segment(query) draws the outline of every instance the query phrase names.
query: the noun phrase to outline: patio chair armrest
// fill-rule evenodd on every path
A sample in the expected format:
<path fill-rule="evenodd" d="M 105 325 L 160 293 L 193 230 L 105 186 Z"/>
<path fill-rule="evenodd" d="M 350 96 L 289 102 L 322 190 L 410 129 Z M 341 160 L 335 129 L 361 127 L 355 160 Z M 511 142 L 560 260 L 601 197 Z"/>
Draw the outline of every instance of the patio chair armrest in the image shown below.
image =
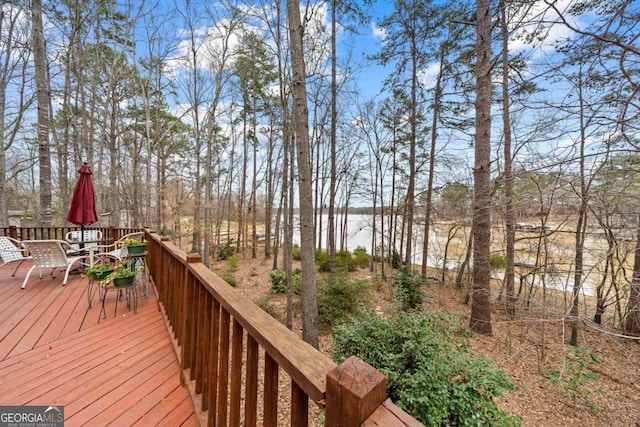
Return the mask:
<path fill-rule="evenodd" d="M 77 250 L 77 249 L 73 247 L 70 243 L 64 240 L 59 240 L 61 246 L 65 251 L 72 250 L 72 251 Z"/>
<path fill-rule="evenodd" d="M 92 248 L 99 249 L 111 249 L 111 248 L 115 249 L 116 247 L 116 243 L 111 243 L 113 244 L 105 245 L 98 245 L 100 244 L 91 245 Z"/>
<path fill-rule="evenodd" d="M 15 250 L 13 249 L 3 249 L 2 252 L 6 252 L 17 253 L 23 254 L 23 255 L 28 252 L 26 248 L 22 247 L 24 248 L 20 249 L 16 248 Z"/>
<path fill-rule="evenodd" d="M 13 243 L 16 247 L 15 251 L 25 253 L 29 250 L 27 248 L 22 241 L 16 239 L 8 236 L 5 236 L 6 239 Z M 8 251 L 12 251 L 13 253 L 13 250 L 5 250 Z"/>

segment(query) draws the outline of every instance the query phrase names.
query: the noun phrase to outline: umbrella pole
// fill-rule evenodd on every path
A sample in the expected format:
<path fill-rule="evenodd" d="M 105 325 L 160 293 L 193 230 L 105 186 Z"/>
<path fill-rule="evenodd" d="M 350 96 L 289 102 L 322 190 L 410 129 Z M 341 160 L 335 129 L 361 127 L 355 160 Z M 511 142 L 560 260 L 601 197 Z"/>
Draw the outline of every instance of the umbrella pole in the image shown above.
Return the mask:
<path fill-rule="evenodd" d="M 81 225 L 81 235 L 80 240 L 79 247 L 81 250 L 84 249 L 84 225 Z"/>

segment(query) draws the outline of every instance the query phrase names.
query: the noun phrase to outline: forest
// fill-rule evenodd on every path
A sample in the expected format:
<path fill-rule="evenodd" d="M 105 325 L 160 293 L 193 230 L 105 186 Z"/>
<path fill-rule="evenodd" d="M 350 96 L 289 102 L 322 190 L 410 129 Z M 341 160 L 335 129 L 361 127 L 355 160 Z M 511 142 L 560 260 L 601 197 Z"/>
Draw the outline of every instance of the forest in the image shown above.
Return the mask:
<path fill-rule="evenodd" d="M 569 325 L 567 343 L 579 349 L 582 324 L 596 325 L 630 341 L 640 338 L 640 141 L 638 134 L 640 78 L 640 6 L 632 0 L 507 0 L 299 1 L 229 0 L 209 1 L 20 0 L 2 3 L 0 26 L 0 224 L 63 226 L 79 167 L 85 162 L 92 168 L 100 226 L 148 227 L 170 237 L 184 250 L 200 253 L 207 265 L 224 259 L 229 248 L 241 257 L 273 259 L 273 268 L 283 268 L 291 285 L 293 251 L 301 250 L 303 339 L 318 347 L 316 251 L 327 251 L 329 272 L 337 272 L 340 254 L 348 249 L 348 216 L 364 216 L 371 237 L 362 249 L 371 255 L 369 271 L 384 279 L 393 276 L 393 265 L 435 283 L 450 283 L 463 292 L 470 305 L 469 329 L 482 335 L 492 335 L 492 304 L 503 307 L 508 319 L 515 319 L 556 289 L 562 302 L 554 313 Z"/>

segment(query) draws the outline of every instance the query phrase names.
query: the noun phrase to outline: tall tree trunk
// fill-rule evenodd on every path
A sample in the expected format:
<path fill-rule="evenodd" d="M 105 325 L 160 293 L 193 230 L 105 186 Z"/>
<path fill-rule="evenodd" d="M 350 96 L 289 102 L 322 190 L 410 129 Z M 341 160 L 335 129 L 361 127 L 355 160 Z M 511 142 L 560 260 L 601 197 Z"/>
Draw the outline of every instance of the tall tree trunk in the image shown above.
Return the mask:
<path fill-rule="evenodd" d="M 476 45 L 476 122 L 475 145 L 473 229 L 473 286 L 471 298 L 472 303 L 470 321 L 470 328 L 478 333 L 488 335 L 492 334 L 490 291 L 490 229 L 491 225 L 490 216 L 491 201 L 490 172 L 491 165 L 490 158 L 491 103 L 492 99 L 491 76 L 491 18 L 489 4 L 490 0 L 476 0 L 476 25 L 477 38 Z"/>
<path fill-rule="evenodd" d="M 409 166 L 409 181 L 407 189 L 407 194 L 405 199 L 406 213 L 405 217 L 406 221 L 406 236 L 405 265 L 412 270 L 413 221 L 414 223 L 415 199 L 415 192 L 416 158 L 417 120 L 417 90 L 418 82 L 417 57 L 418 55 L 414 33 L 411 43 L 411 90 L 410 123 L 410 143 Z"/>
<path fill-rule="evenodd" d="M 289 261 L 289 268 L 285 270 L 287 277 L 288 289 L 290 286 L 291 256 L 292 242 L 288 241 L 288 230 L 287 226 L 288 216 L 287 204 L 288 184 L 289 180 L 288 173 L 288 164 L 289 144 L 291 132 L 290 124 L 288 116 L 288 103 L 286 91 L 287 85 L 283 63 L 282 38 L 282 16 L 281 3 L 276 1 L 276 47 L 278 68 L 279 92 L 280 102 L 282 110 L 283 163 L 282 184 L 280 203 L 276 217 L 274 247 L 273 269 L 277 269 L 278 263 L 278 251 L 280 239 L 280 222 L 282 221 L 283 233 L 285 237 L 283 245 L 283 268 Z M 292 297 L 288 291 L 287 302 L 287 326 L 290 330 L 292 326 L 292 312 L 290 300 Z"/>
<path fill-rule="evenodd" d="M 336 79 L 337 75 L 336 56 L 336 0 L 332 0 L 331 5 L 331 108 L 330 153 L 330 181 L 329 196 L 328 219 L 328 247 L 330 262 L 330 271 L 335 274 L 336 270 L 335 207 L 336 185 L 336 133 L 337 111 L 337 83 Z"/>
<path fill-rule="evenodd" d="M 287 0 L 287 15 L 289 23 L 290 45 L 293 77 L 292 82 L 294 101 L 293 111 L 297 148 L 299 183 L 300 228 L 301 241 L 303 302 L 302 306 L 303 322 L 303 340 L 318 349 L 318 313 L 316 296 L 314 219 L 313 215 L 311 166 L 309 156 L 308 112 L 306 91 L 305 70 L 303 47 L 303 35 L 304 29 L 301 22 L 299 0 Z"/>
<path fill-rule="evenodd" d="M 2 66 L 0 73 L 0 223 L 8 225 L 9 223 L 7 207 L 6 153 L 5 127 L 6 107 L 6 89 L 9 78 L 10 62 L 10 55 L 4 55 Z M 0 27 L 4 33 L 7 41 L 7 47 L 9 47 L 12 39 L 15 24 L 15 20 L 11 18 L 8 22 L 4 20 L 7 18 L 5 8 L 0 8 Z M 8 29 L 4 26 L 8 24 Z"/>
<path fill-rule="evenodd" d="M 627 316 L 625 324 L 625 333 L 632 336 L 639 337 L 640 335 L 640 214 L 637 219 L 636 244 L 634 254 L 634 261 L 632 279 L 629 298 L 627 306 Z"/>
<path fill-rule="evenodd" d="M 49 139 L 49 103 L 50 95 L 48 91 L 46 64 L 46 54 L 43 34 L 42 11 L 42 0 L 32 0 L 32 37 L 37 103 L 37 136 L 39 156 L 39 175 L 40 205 L 39 224 L 46 227 L 51 225 L 52 215 L 51 163 L 51 157 Z"/>
<path fill-rule="evenodd" d="M 265 231 L 264 233 L 265 237 L 264 258 L 268 260 L 271 256 L 271 246 L 272 242 L 271 237 L 273 204 L 274 200 L 274 168 L 272 164 L 273 159 L 274 143 L 275 138 L 274 133 L 273 119 L 272 117 L 269 133 L 266 170 L 266 191 L 265 214 Z"/>
<path fill-rule="evenodd" d="M 428 250 L 429 239 L 430 223 L 432 209 L 432 201 L 434 174 L 437 133 L 437 125 L 439 117 L 440 107 L 442 94 L 441 85 L 444 63 L 444 54 L 445 46 L 443 42 L 440 47 L 439 58 L 439 69 L 437 77 L 434 95 L 431 135 L 431 139 L 428 180 L 426 198 L 425 222 L 421 271 L 422 275 L 426 278 L 427 274 Z"/>
<path fill-rule="evenodd" d="M 509 87 L 509 66 L 508 43 L 509 34 L 507 23 L 506 1 L 502 0 L 501 4 L 502 62 L 503 69 L 502 76 L 503 121 L 504 143 L 505 208 L 506 262 L 505 278 L 507 301 L 507 312 L 510 317 L 514 317 L 516 310 L 516 301 L 514 295 L 514 267 L 515 245 L 515 212 L 513 202 L 513 179 L 511 155 L 511 133 Z"/>
<path fill-rule="evenodd" d="M 120 222 L 120 210 L 121 204 L 118 195 L 118 187 L 117 174 L 118 164 L 117 135 L 118 99 L 114 89 L 109 92 L 110 101 L 107 106 L 109 113 L 109 129 L 107 137 L 108 138 L 109 162 L 109 205 L 111 210 L 110 225 L 123 226 Z M 127 228 L 130 224 L 124 224 Z"/>
<path fill-rule="evenodd" d="M 380 246 L 380 251 L 379 255 L 381 260 L 381 276 L 383 280 L 386 280 L 385 267 L 386 261 L 384 256 L 386 247 L 385 244 L 385 235 L 386 231 L 385 226 L 385 222 L 386 220 L 388 225 L 391 221 L 391 214 L 389 217 L 388 222 L 385 216 L 384 191 L 384 174 L 380 166 L 380 173 L 379 177 L 380 181 L 379 185 L 380 187 L 380 215 L 381 219 Z M 372 262 L 375 261 L 375 253 L 372 253 Z"/>
<path fill-rule="evenodd" d="M 396 199 L 396 188 L 397 168 L 395 168 L 397 155 L 397 139 L 395 126 L 394 124 L 392 140 L 392 175 L 391 190 L 389 216 L 389 227 L 388 231 L 389 235 L 388 240 L 388 261 L 392 263 L 394 254 L 397 250 L 397 244 L 396 240 L 397 230 L 398 206 Z"/>
<path fill-rule="evenodd" d="M 579 159 L 580 199 L 580 204 L 576 228 L 575 245 L 575 264 L 574 281 L 570 313 L 571 317 L 571 328 L 570 345 L 574 346 L 578 346 L 578 333 L 579 297 L 583 274 L 583 261 L 585 233 L 587 225 L 587 189 L 585 173 L 585 162 L 586 126 L 584 118 L 584 108 L 582 71 L 579 72 L 578 79 L 578 89 L 580 112 L 580 155 Z"/>
<path fill-rule="evenodd" d="M 253 167 L 252 188 L 252 195 L 251 193 L 252 201 L 251 207 L 252 233 L 252 257 L 253 259 L 257 258 L 257 162 L 258 160 L 257 155 L 258 149 L 257 126 L 256 100 L 254 95 L 253 100 L 254 103 L 253 108 Z"/>
<path fill-rule="evenodd" d="M 202 260 L 203 264 L 209 267 L 212 250 L 211 246 L 213 234 L 213 178 L 212 174 L 213 170 L 213 145 L 217 138 L 217 133 L 215 121 L 215 107 L 209 112 L 209 116 L 207 122 L 207 136 L 205 161 L 204 192 L 204 204 L 203 215 L 204 225 L 203 248 Z"/>
<path fill-rule="evenodd" d="M 247 170 L 248 164 L 248 149 L 247 126 L 247 99 L 246 95 L 243 95 L 243 99 L 245 104 L 243 108 L 242 118 L 243 128 L 243 153 L 242 160 L 241 183 L 239 203 L 238 224 L 238 235 L 237 239 L 238 245 L 238 250 L 242 252 L 244 258 L 246 255 L 244 251 L 246 235 L 243 237 L 245 223 L 244 219 L 246 190 Z"/>
<path fill-rule="evenodd" d="M 284 139 L 285 161 L 285 169 L 283 175 L 283 189 L 285 205 L 285 217 L 283 222 L 285 238 L 284 237 L 283 266 L 285 270 L 287 285 L 287 312 L 286 325 L 288 329 L 292 330 L 293 326 L 293 299 L 292 258 L 293 236 L 293 218 L 294 196 L 293 192 L 294 154 L 293 139 L 290 132 L 285 132 Z M 288 127 L 284 128 L 288 131 Z"/>

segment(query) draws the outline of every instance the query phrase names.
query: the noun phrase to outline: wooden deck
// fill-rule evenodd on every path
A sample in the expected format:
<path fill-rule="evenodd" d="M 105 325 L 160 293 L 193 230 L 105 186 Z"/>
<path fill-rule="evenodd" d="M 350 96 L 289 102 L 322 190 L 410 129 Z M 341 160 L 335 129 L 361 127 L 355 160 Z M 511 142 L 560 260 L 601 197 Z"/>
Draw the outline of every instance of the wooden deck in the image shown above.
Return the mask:
<path fill-rule="evenodd" d="M 107 295 L 106 318 L 99 321 L 100 303 L 97 295 L 93 295 L 93 306 L 89 310 L 86 292 L 89 280 L 78 275 L 71 276 L 67 285 L 62 287 L 63 272 L 58 272 L 54 278 L 47 274 L 40 280 L 35 269 L 25 289 L 19 289 L 31 264 L 25 262 L 14 277 L 10 277 L 14 267 L 9 265 L 0 270 L 0 401 L 0 405 L 64 405 L 65 425 L 118 426 L 140 425 L 193 426 L 199 425 L 188 390 L 180 385 L 179 367 L 170 338 L 153 292 L 139 303 L 137 313 L 128 310 L 123 300 L 118 303 L 117 318 L 114 318 L 115 291 Z"/>

